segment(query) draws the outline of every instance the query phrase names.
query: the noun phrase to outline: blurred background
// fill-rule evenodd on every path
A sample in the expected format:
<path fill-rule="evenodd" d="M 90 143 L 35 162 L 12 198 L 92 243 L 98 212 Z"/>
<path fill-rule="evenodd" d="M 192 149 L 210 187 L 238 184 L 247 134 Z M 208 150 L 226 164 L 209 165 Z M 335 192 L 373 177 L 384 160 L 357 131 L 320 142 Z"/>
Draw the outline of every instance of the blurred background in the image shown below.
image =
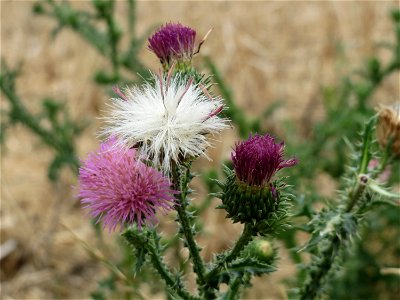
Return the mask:
<path fill-rule="evenodd" d="M 270 2 L 220 1 L 206 2 L 138 1 L 135 8 L 134 35 L 146 38 L 159 26 L 167 22 L 178 22 L 196 29 L 198 41 L 211 28 L 214 28 L 195 60 L 195 65 L 206 73 L 211 73 L 204 57 L 209 57 L 231 91 L 238 108 L 250 118 L 254 118 L 274 104 L 275 109 L 260 123 L 264 130 L 271 130 L 283 140 L 293 127 L 312 141 L 309 131 L 311 126 L 324 118 L 324 87 L 337 86 L 344 77 L 355 72 L 373 55 L 383 63 L 390 60 L 390 53 L 380 43 L 394 41 L 393 26 L 389 16 L 390 10 L 398 5 L 397 1 L 348 2 L 334 1 L 303 2 L 289 1 Z M 17 124 L 7 129 L 2 146 L 1 179 L 1 294 L 3 299 L 77 299 L 88 298 L 108 272 L 107 267 L 98 260 L 103 255 L 119 259 L 114 235 L 105 234 L 101 242 L 96 237 L 91 224 L 74 197 L 77 177 L 68 169 L 62 169 L 57 181 L 50 181 L 47 175 L 54 153 L 23 125 Z M 34 1 L 13 1 L 1 0 L 1 56 L 10 68 L 20 68 L 20 73 L 15 82 L 15 90 L 24 104 L 31 113 L 41 113 L 43 97 L 48 97 L 64 103 L 72 120 L 84 121 L 85 128 L 75 141 L 77 157 L 83 158 L 98 146 L 97 133 L 102 124 L 99 117 L 105 113 L 111 85 L 95 83 L 96 71 L 112 69 L 110 62 L 77 33 L 67 27 L 54 34 L 58 24 L 56 18 L 33 13 Z M 204 232 L 199 239 L 208 260 L 214 251 L 220 251 L 229 247 L 240 230 L 240 225 L 234 226 L 224 219 L 224 212 L 214 210 L 217 199 L 204 215 Z M 283 250 L 278 271 L 270 276 L 256 279 L 246 295 L 247 299 L 286 299 L 284 280 L 295 274 L 295 264 Z M 226 130 L 219 138 L 215 148 L 208 150 L 213 162 L 202 160 L 194 167 L 200 172 L 227 159 L 233 146 L 239 135 L 236 130 Z M 399 72 L 383 80 L 372 96 L 369 105 L 372 109 L 379 104 L 389 104 L 399 99 Z M 338 184 L 331 174 L 320 171 L 317 177 L 320 194 L 327 198 L 333 196 Z M 144 67 L 156 70 L 160 67 L 157 58 L 147 49 L 145 38 L 137 50 L 137 58 Z M 115 4 L 115 19 L 124 30 L 129 27 L 128 2 L 118 0 Z M 94 8 L 90 1 L 70 1 L 72 9 L 93 12 Z M 141 292 L 147 298 L 164 298 L 163 294 L 143 285 Z M 99 243 L 109 243 L 106 253 L 92 253 L 86 249 L 96 249 Z M 174 225 L 171 218 L 166 217 L 161 227 L 168 233 Z M 206 191 L 200 180 L 194 180 L 198 196 L 204 195 Z M 135 73 L 122 70 L 120 74 L 132 82 L 136 81 Z M 122 49 L 130 44 L 129 35 L 122 35 L 119 45 Z M 6 111 L 10 106 L 2 93 L 1 105 Z M 174 252 L 168 257 L 173 265 Z"/>

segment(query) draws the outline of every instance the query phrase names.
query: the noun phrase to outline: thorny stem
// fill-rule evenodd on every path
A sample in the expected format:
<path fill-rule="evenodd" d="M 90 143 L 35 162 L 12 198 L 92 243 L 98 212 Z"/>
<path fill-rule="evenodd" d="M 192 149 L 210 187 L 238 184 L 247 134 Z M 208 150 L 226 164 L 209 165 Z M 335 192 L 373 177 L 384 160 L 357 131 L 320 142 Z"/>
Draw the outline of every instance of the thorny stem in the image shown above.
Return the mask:
<path fill-rule="evenodd" d="M 205 268 L 204 263 L 200 255 L 200 249 L 197 244 L 194 238 L 195 233 L 191 223 L 189 219 L 187 208 L 187 199 L 188 185 L 190 178 L 190 167 L 187 167 L 185 173 L 182 177 L 179 175 L 175 166 L 174 171 L 173 178 L 175 189 L 180 192 L 177 196 L 178 203 L 175 207 L 178 214 L 178 218 L 181 225 L 180 229 L 185 237 L 187 246 L 193 263 L 193 270 L 197 275 L 197 279 L 199 286 L 199 292 L 201 292 L 201 286 L 205 285 L 205 280 L 204 276 L 205 272 Z"/>
<path fill-rule="evenodd" d="M 368 177 L 365 175 L 360 175 L 355 186 L 355 187 L 349 195 L 349 200 L 348 205 L 346 209 L 346 212 L 350 212 L 360 198 L 364 191 L 366 187 L 366 185 L 368 181 Z"/>
<path fill-rule="evenodd" d="M 225 264 L 230 262 L 234 260 L 239 256 L 241 252 L 253 238 L 254 236 L 254 227 L 251 223 L 246 223 L 244 227 L 243 231 L 241 235 L 237 241 L 234 247 L 230 250 L 228 254 L 226 255 L 210 270 L 206 276 L 207 282 L 209 282 L 215 278 L 223 267 L 225 266 Z"/>
<path fill-rule="evenodd" d="M 341 246 L 345 241 L 340 239 L 338 235 L 335 235 L 331 237 L 329 244 L 326 247 L 320 254 L 321 260 L 310 270 L 309 275 L 309 280 L 302 290 L 300 300 L 310 300 L 315 299 L 322 285 L 323 280 L 330 270 L 336 257 L 338 254 Z M 364 175 L 360 175 L 355 186 L 349 194 L 348 199 L 348 205 L 346 208 L 345 213 L 349 213 L 355 205 L 360 198 L 366 187 L 368 177 Z M 341 231 L 341 228 L 336 230 Z M 343 227 L 343 224 L 339 225 Z"/>
<path fill-rule="evenodd" d="M 237 276 L 239 277 L 236 277 L 230 286 L 230 288 L 226 295 L 224 299 L 228 300 L 232 300 L 237 299 L 238 294 L 242 279 L 241 280 L 241 276 Z"/>
<path fill-rule="evenodd" d="M 321 254 L 322 259 L 312 270 L 309 274 L 310 276 L 310 280 L 303 290 L 302 289 L 300 300 L 310 300 L 315 299 L 319 290 L 321 286 L 321 282 L 325 276 L 329 271 L 331 269 L 332 263 L 338 253 L 341 244 L 339 238 L 336 234 L 331 241 L 329 245 Z"/>
<path fill-rule="evenodd" d="M 158 246 L 157 238 L 153 236 L 157 233 L 153 230 L 152 238 L 156 244 L 154 245 L 158 248 L 151 247 L 153 246 L 148 245 L 148 249 L 150 253 L 151 261 L 153 265 L 159 274 L 163 279 L 168 286 L 175 291 L 178 295 L 184 299 L 197 300 L 199 299 L 191 295 L 177 284 L 177 279 L 173 277 L 171 273 L 168 268 L 163 261 Z"/>
<path fill-rule="evenodd" d="M 24 124 L 29 128 L 35 133 L 40 136 L 47 145 L 59 151 L 61 150 L 60 147 L 49 131 L 41 127 L 37 121 L 30 117 L 30 116 L 26 109 L 22 104 L 19 98 L 10 86 L 6 84 L 6 80 L 2 80 L 2 77 L 0 81 L 2 91 L 9 100 L 11 106 L 11 110 L 10 114 L 18 118 L 20 122 Z"/>
<path fill-rule="evenodd" d="M 160 247 L 159 241 L 160 239 L 155 229 L 149 231 L 145 238 L 141 235 L 136 235 L 133 231 L 127 230 L 123 235 L 129 244 L 135 248 L 140 247 L 144 247 L 150 258 L 152 265 L 160 276 L 165 282 L 169 289 L 174 292 L 183 299 L 188 300 L 200 300 L 200 299 L 191 295 L 184 287 L 181 280 L 181 276 L 176 276 L 169 270 L 168 266 L 164 263 L 163 258 Z"/>
<path fill-rule="evenodd" d="M 228 263 L 232 261 L 238 257 L 240 253 L 254 237 L 254 227 L 251 223 L 246 223 L 243 230 L 242 234 L 236 243 L 234 247 L 226 257 L 225 259 L 225 263 Z"/>
<path fill-rule="evenodd" d="M 321 259 L 310 269 L 309 276 L 309 280 L 301 291 L 301 300 L 314 300 L 322 286 L 322 282 L 330 270 L 341 248 L 349 237 L 346 235 L 342 236 L 340 233 L 345 231 L 343 222 L 335 230 L 336 234 L 332 235 L 329 241 L 320 253 Z M 369 178 L 366 174 L 365 176 L 370 158 L 370 147 L 372 132 L 376 119 L 375 117 L 372 117 L 365 126 L 363 137 L 363 143 L 361 149 L 361 155 L 359 160 L 356 181 L 348 194 L 346 201 L 347 205 L 345 208 L 338 211 L 338 216 L 342 217 L 343 214 L 351 213 L 352 210 L 362 196 L 366 188 Z"/>

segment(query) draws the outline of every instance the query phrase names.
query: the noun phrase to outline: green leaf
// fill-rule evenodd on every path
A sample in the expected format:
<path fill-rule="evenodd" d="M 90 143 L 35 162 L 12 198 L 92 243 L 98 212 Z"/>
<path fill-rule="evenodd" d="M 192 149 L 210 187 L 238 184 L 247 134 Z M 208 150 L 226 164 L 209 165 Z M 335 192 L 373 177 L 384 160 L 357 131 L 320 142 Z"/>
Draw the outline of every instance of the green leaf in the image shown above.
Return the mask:
<path fill-rule="evenodd" d="M 271 273 L 277 270 L 275 266 L 261 262 L 254 258 L 250 257 L 245 257 L 245 258 L 237 260 L 232 263 L 228 264 L 228 265 L 225 270 L 229 273 L 233 272 L 234 273 L 243 273 L 245 272 L 250 273 L 254 275 L 259 275 L 269 273 Z"/>
<path fill-rule="evenodd" d="M 136 248 L 137 250 L 137 255 L 136 259 L 135 270 L 134 272 L 135 276 L 139 273 L 146 260 L 146 258 L 147 250 L 143 247 L 141 248 Z"/>
<path fill-rule="evenodd" d="M 400 199 L 400 193 L 397 193 L 391 192 L 387 190 L 382 187 L 375 181 L 371 179 L 369 181 L 368 187 L 376 193 L 382 196 L 389 198 L 394 198 L 398 200 Z M 397 205 L 394 203 L 393 201 L 393 205 Z M 398 203 L 397 206 L 399 205 Z M 376 202 L 375 200 L 374 202 Z"/>
<path fill-rule="evenodd" d="M 362 147 L 361 152 L 361 162 L 359 166 L 358 174 L 362 174 L 367 172 L 368 163 L 369 163 L 371 156 L 370 150 L 370 146 L 372 139 L 372 134 L 375 124 L 376 120 L 376 116 L 373 116 L 367 123 L 364 130 Z"/>

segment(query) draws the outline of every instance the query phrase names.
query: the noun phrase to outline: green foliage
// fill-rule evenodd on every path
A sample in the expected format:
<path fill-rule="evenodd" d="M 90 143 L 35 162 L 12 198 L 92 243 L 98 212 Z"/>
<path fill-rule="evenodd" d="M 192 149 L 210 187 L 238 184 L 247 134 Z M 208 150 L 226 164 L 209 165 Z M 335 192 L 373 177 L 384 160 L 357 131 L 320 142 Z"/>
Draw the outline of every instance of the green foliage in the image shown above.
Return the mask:
<path fill-rule="evenodd" d="M 365 218 L 363 222 L 363 227 L 360 234 L 361 238 L 355 239 L 354 244 L 349 251 L 344 253 L 342 268 L 336 272 L 336 276 L 327 287 L 327 293 L 331 299 L 342 299 L 350 296 L 354 299 L 396 299 L 400 292 L 399 287 L 400 280 L 397 274 L 391 273 L 385 273 L 385 268 L 391 268 L 396 267 L 397 258 L 400 253 L 400 245 L 399 210 L 388 206 L 374 207 Z"/>
<path fill-rule="evenodd" d="M 144 228 L 140 230 L 136 228 L 131 228 L 123 233 L 123 236 L 130 245 L 139 253 L 144 253 L 143 256 L 146 257 L 151 261 L 152 265 L 160 276 L 165 282 L 168 288 L 170 294 L 181 297 L 183 299 L 196 300 L 197 298 L 189 294 L 185 288 L 182 279 L 182 275 L 178 272 L 174 274 L 171 272 L 165 264 L 162 257 L 163 248 L 160 244 L 160 238 L 156 231 Z M 143 262 L 139 260 L 139 265 Z M 139 267 L 137 263 L 135 267 Z"/>
<path fill-rule="evenodd" d="M 34 114 L 30 112 L 16 92 L 15 80 L 20 70 L 13 70 L 9 69 L 5 62 L 2 61 L 0 77 L 0 88 L 9 104 L 7 110 L 0 111 L 4 117 L 2 122 L 1 139 L 3 142 L 5 135 L 5 129 L 17 124 L 21 124 L 29 129 L 35 135 L 54 152 L 54 157 L 48 169 L 48 178 L 53 181 L 57 180 L 59 172 L 62 167 L 67 166 L 76 174 L 79 166 L 79 161 L 75 153 L 74 140 L 82 131 L 85 127 L 83 123 L 71 120 L 68 113 L 63 104 L 51 98 L 44 98 L 42 101 L 42 109 L 40 113 Z"/>
<path fill-rule="evenodd" d="M 100 70 L 96 71 L 94 78 L 97 83 L 105 85 L 120 83 L 121 84 L 139 80 L 148 75 L 148 70 L 141 62 L 138 57 L 139 52 L 150 31 L 145 32 L 142 36 L 137 36 L 135 32 L 136 14 L 136 2 L 131 0 L 127 1 L 128 7 L 126 17 L 128 20 L 129 26 L 125 32 L 115 16 L 115 0 L 91 0 L 93 11 L 76 9 L 67 1 L 42 0 L 35 3 L 33 10 L 36 14 L 43 15 L 54 19 L 59 23 L 52 33 L 55 37 L 63 28 L 69 28 L 78 34 L 110 62 L 111 66 L 111 70 Z M 121 39 L 124 34 L 129 35 L 129 43 L 127 49 L 121 49 Z M 125 78 L 121 71 L 123 69 L 130 72 L 131 77 Z"/>
<path fill-rule="evenodd" d="M 352 166 L 348 168 L 348 172 L 343 179 L 343 186 L 340 194 L 339 201 L 335 206 L 325 209 L 314 215 L 308 226 L 311 233 L 310 241 L 302 248 L 312 254 L 312 261 L 305 270 L 308 276 L 300 292 L 300 299 L 314 299 L 321 294 L 326 291 L 326 286 L 331 280 L 332 271 L 339 269 L 339 257 L 344 255 L 345 250 L 350 248 L 353 240 L 360 231 L 360 225 L 371 208 L 375 198 L 380 197 L 387 197 L 386 193 L 378 193 L 368 188 L 371 184 L 376 184 L 370 177 L 367 168 L 373 154 L 374 145 L 375 141 L 372 137 L 375 126 L 376 118 L 372 117 L 366 125 L 362 137 L 362 141 L 355 153 L 351 155 L 353 162 Z"/>
<path fill-rule="evenodd" d="M 339 178 L 344 172 L 344 162 L 346 159 L 346 150 L 340 137 L 346 137 L 350 140 L 354 140 L 361 129 L 361 127 L 365 120 L 374 113 L 372 108 L 368 103 L 378 88 L 386 78 L 399 71 L 400 67 L 400 33 L 399 35 L 400 22 L 393 16 L 395 31 L 395 43 L 385 45 L 391 54 L 391 59 L 384 65 L 377 57 L 373 57 L 366 61 L 365 66 L 356 74 L 349 76 L 345 76 L 339 86 L 323 87 L 323 100 L 326 117 L 321 121 L 313 125 L 306 123 L 302 127 L 311 131 L 306 137 L 300 135 L 295 129 L 291 135 L 289 131 L 288 142 L 298 140 L 297 135 L 302 137 L 298 144 L 289 144 L 287 145 L 301 152 L 296 154 L 302 158 L 306 158 L 307 164 L 301 164 L 293 171 L 298 173 L 292 178 L 301 178 L 300 174 L 307 177 L 313 178 L 315 174 L 318 170 L 323 170 L 335 178 Z M 318 157 L 322 159 L 316 161 L 311 158 Z M 392 15 L 397 15 L 395 10 Z M 309 143 L 310 139 L 314 142 Z"/>

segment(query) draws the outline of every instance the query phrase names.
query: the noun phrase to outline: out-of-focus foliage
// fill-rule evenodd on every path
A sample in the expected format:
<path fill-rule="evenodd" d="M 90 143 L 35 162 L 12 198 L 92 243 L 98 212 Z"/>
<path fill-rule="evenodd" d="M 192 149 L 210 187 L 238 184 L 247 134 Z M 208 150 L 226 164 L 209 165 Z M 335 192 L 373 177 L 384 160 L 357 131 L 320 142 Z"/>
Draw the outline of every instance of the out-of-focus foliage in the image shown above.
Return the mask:
<path fill-rule="evenodd" d="M 2 61 L 0 77 L 0 89 L 8 101 L 9 105 L 8 109 L 0 111 L 4 117 L 1 124 L 1 141 L 5 139 L 6 129 L 19 123 L 25 126 L 45 144 L 55 152 L 54 158 L 48 169 L 48 173 L 49 179 L 53 181 L 57 179 L 60 169 L 65 166 L 69 166 L 73 172 L 77 173 L 79 164 L 75 151 L 75 138 L 81 133 L 84 128 L 83 122 L 79 121 L 71 120 L 65 105 L 51 98 L 44 98 L 42 101 L 42 108 L 41 112 L 37 114 L 33 114 L 28 110 L 23 101 L 17 93 L 15 85 L 15 80 L 18 74 L 19 70 L 10 70 L 5 62 Z"/>
<path fill-rule="evenodd" d="M 46 16 L 52 18 L 58 22 L 58 26 L 52 31 L 55 37 L 59 32 L 65 28 L 71 29 L 84 39 L 110 62 L 111 70 L 97 70 L 94 76 L 96 83 L 107 85 L 118 83 L 127 83 L 137 80 L 141 81 L 143 76 L 148 75 L 148 70 L 141 62 L 138 58 L 138 54 L 149 34 L 152 30 L 147 31 L 143 36 L 137 36 L 135 32 L 136 18 L 136 4 L 134 0 L 127 0 L 128 7 L 126 17 L 129 25 L 125 32 L 115 13 L 115 0 L 92 0 L 92 11 L 75 9 L 66 1 L 43 0 L 35 3 L 34 10 L 35 14 Z M 129 35 L 129 43 L 127 49 L 121 49 L 121 39 L 123 35 Z M 129 71 L 131 76 L 130 78 L 125 78 L 121 72 L 123 69 Z"/>

